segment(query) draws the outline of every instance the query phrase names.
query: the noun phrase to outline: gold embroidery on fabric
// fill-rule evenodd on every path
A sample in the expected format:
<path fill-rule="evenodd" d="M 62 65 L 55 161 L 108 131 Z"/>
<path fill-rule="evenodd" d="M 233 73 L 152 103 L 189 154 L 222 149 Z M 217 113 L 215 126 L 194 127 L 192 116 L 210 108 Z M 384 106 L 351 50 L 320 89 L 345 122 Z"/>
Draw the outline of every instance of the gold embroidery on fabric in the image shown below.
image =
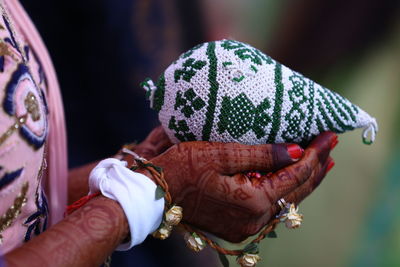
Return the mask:
<path fill-rule="evenodd" d="M 44 149 L 43 154 L 43 158 L 40 169 L 39 170 L 37 178 L 39 182 L 38 184 L 40 184 L 42 178 L 45 170 L 46 170 L 48 165 L 47 166 L 46 154 L 45 150 L 47 149 Z"/>
<path fill-rule="evenodd" d="M 29 186 L 29 182 L 25 182 L 22 186 L 21 191 L 15 199 L 13 205 L 9 208 L 8 209 L 5 214 L 0 217 L 0 244 L 1 246 L 3 240 L 3 236 L 1 234 L 4 230 L 11 226 L 11 225 L 16 218 L 20 215 L 22 208 L 26 203 L 27 201 L 27 197 L 26 197 Z"/>
<path fill-rule="evenodd" d="M 3 214 L 0 218 L 0 245 L 1 245 L 3 241 L 3 237 L 1 234 L 4 230 L 8 228 L 17 217 L 21 214 L 21 210 L 24 205 L 26 204 L 27 200 L 26 195 L 28 191 L 29 186 L 29 182 L 25 182 L 22 186 L 21 191 L 15 199 L 13 205 L 9 207 L 5 214 Z"/>
<path fill-rule="evenodd" d="M 25 115 L 21 117 L 17 119 L 17 120 L 12 126 L 8 128 L 6 132 L 0 136 L 0 145 L 1 145 L 12 135 L 14 131 L 18 130 L 24 123 L 25 125 L 26 119 L 26 115 Z"/>
<path fill-rule="evenodd" d="M 35 96 L 32 92 L 29 92 L 25 99 L 24 103 L 28 113 L 31 115 L 33 121 L 38 121 L 40 118 L 40 114 L 39 105 L 37 100 Z"/>
<path fill-rule="evenodd" d="M 9 47 L 4 41 L 0 39 L 0 56 L 2 56 L 6 55 L 12 57 L 14 61 L 19 62 L 21 61 L 16 56 L 12 51 L 11 51 Z"/>
<path fill-rule="evenodd" d="M 16 33 L 15 28 L 13 24 L 13 23 L 9 17 L 7 11 L 6 13 L 6 8 L 2 5 L 4 4 L 0 4 L 0 11 L 10 26 L 11 27 L 9 27 L 12 33 L 15 38 L 17 43 L 16 44 L 18 47 L 23 58 L 23 61 L 26 62 L 27 60 L 27 58 L 24 50 L 18 41 L 21 38 L 18 38 L 18 34 Z"/>

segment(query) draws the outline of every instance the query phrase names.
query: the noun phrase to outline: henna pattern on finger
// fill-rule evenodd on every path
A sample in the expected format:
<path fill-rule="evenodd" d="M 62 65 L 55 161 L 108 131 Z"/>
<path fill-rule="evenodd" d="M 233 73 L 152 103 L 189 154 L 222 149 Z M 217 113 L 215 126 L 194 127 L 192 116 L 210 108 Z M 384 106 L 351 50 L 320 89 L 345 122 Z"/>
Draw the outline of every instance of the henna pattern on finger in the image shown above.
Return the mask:
<path fill-rule="evenodd" d="M 216 191 L 220 193 L 221 196 L 228 196 L 230 193 L 230 189 L 229 185 L 226 180 L 222 180 L 224 181 L 222 183 L 218 183 L 216 186 Z"/>
<path fill-rule="evenodd" d="M 279 171 L 275 173 L 268 179 L 266 179 L 268 186 L 264 186 L 266 195 L 270 203 L 275 203 L 279 199 L 300 185 L 310 175 L 311 171 L 307 163 L 303 163 L 298 165 L 294 165 L 287 168 Z M 299 177 L 301 177 L 301 181 Z"/>
<path fill-rule="evenodd" d="M 302 201 L 314 191 L 318 186 L 324 178 L 326 174 L 326 170 L 329 163 L 329 159 L 323 163 L 319 164 L 316 168 L 315 171 L 310 177 L 307 182 L 306 182 L 297 189 L 295 190 L 284 199 L 288 198 L 287 199 L 287 201 L 292 202 L 298 204 Z"/>
<path fill-rule="evenodd" d="M 276 163 L 274 167 L 276 168 L 269 170 L 272 172 L 274 172 L 292 163 L 294 163 L 293 162 L 289 155 L 287 150 L 287 146 L 282 144 L 276 144 L 278 145 L 274 145 L 272 149 L 272 154 L 270 151 L 267 156 L 272 159 L 272 162 Z"/>
<path fill-rule="evenodd" d="M 244 176 L 246 175 L 235 175 L 233 178 L 235 182 L 239 185 L 243 185 L 247 183 L 248 181 L 248 179 Z"/>
<path fill-rule="evenodd" d="M 250 198 L 251 198 L 251 196 L 245 192 L 242 188 L 237 188 L 239 189 L 234 190 L 233 194 L 233 198 L 236 199 L 240 199 L 238 200 L 244 201 Z"/>

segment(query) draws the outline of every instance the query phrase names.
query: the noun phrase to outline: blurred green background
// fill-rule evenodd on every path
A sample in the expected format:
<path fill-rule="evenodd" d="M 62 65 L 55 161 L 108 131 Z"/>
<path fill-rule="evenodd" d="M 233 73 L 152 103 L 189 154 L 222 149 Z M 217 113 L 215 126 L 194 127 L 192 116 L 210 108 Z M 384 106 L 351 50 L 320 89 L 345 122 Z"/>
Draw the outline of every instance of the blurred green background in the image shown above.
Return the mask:
<path fill-rule="evenodd" d="M 263 260 L 256 266 L 400 266 L 400 152 L 399 132 L 400 112 L 400 21 L 398 3 L 394 1 L 281 1 L 207 0 L 209 22 L 226 27 L 210 27 L 211 40 L 229 37 L 252 44 L 282 63 L 300 72 L 326 87 L 338 92 L 360 106 L 377 119 L 380 129 L 375 143 L 369 147 L 361 143 L 361 130 L 339 135 L 339 143 L 332 154 L 336 164 L 318 189 L 300 205 L 300 211 L 305 215 L 302 227 L 296 230 L 289 230 L 282 226 L 277 229 L 278 238 L 265 240 L 260 247 Z"/>

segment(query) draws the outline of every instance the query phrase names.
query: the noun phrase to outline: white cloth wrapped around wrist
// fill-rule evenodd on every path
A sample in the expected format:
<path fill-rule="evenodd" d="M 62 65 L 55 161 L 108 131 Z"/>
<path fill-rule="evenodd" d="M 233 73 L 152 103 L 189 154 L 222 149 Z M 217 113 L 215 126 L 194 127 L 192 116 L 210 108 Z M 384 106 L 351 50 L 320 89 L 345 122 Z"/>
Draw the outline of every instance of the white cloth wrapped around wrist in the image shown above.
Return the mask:
<path fill-rule="evenodd" d="M 157 230 L 162 221 L 164 209 L 164 198 L 157 200 L 155 199 L 156 184 L 145 175 L 132 171 L 126 167 L 127 163 L 114 158 L 110 158 L 101 161 L 92 171 L 89 178 L 89 186 L 90 190 L 89 195 L 100 191 L 103 195 L 118 202 L 121 206 L 127 218 L 130 230 L 131 238 L 129 242 L 119 245 L 116 250 L 122 251 L 127 250 L 136 245 L 141 243 L 146 239 L 147 235 Z"/>

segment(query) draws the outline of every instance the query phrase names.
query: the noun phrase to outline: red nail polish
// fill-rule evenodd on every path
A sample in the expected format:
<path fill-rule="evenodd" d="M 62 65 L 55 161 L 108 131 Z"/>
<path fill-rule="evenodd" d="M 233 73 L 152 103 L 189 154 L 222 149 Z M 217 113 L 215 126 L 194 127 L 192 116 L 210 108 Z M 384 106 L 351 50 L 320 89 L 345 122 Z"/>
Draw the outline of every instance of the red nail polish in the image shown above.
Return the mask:
<path fill-rule="evenodd" d="M 293 160 L 296 160 L 301 158 L 304 152 L 304 151 L 300 146 L 296 144 L 292 144 L 287 147 L 287 150 L 290 156 Z"/>
<path fill-rule="evenodd" d="M 328 165 L 326 170 L 326 174 L 327 173 L 334 167 L 335 163 L 333 160 L 331 160 Z"/>
<path fill-rule="evenodd" d="M 336 137 L 331 144 L 331 148 L 330 146 L 331 150 L 333 150 L 335 148 L 339 141 L 338 141 L 337 137 Z"/>

